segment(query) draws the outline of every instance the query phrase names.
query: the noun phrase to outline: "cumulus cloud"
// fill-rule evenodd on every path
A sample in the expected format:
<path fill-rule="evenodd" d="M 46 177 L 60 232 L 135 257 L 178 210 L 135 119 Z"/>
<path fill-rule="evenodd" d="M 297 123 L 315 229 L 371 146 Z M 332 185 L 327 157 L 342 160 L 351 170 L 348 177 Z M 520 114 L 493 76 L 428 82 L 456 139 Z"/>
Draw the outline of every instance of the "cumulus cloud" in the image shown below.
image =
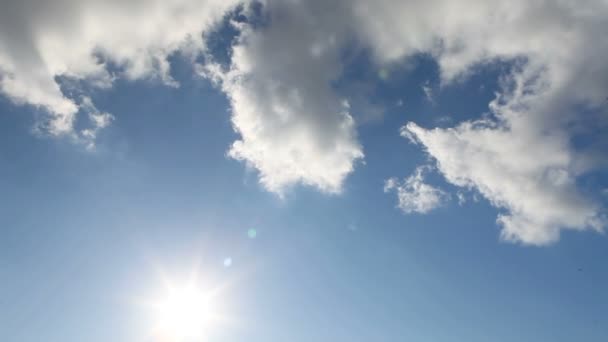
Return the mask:
<path fill-rule="evenodd" d="M 401 182 L 396 178 L 390 178 L 385 181 L 384 190 L 385 194 L 393 191 L 397 194 L 398 202 L 398 207 L 405 213 L 416 213 L 425 214 L 436 208 L 440 207 L 450 196 L 440 189 L 424 182 L 425 173 L 429 170 L 429 166 L 421 166 L 416 168 L 413 174 Z"/>
<path fill-rule="evenodd" d="M 271 20 L 271 24 L 254 27 L 241 22 L 241 34 L 231 56 L 231 71 L 223 75 L 221 88 L 231 100 L 233 126 L 242 137 L 231 146 L 229 155 L 259 170 L 261 183 L 270 191 L 282 194 L 289 186 L 299 183 L 313 186 L 325 192 L 339 193 L 346 175 L 353 171 L 355 161 L 363 157 L 362 149 L 356 138 L 355 124 L 347 102 L 333 92 L 331 84 L 340 74 L 339 50 L 347 36 L 343 23 L 334 18 L 339 3 L 327 5 L 322 1 L 295 2 L 269 1 L 263 3 L 264 12 Z M 95 126 L 95 117 L 90 116 L 94 126 L 76 135 L 74 131 L 77 114 L 88 110 L 63 89 L 57 78 L 73 79 L 93 87 L 108 88 L 117 77 L 132 79 L 157 79 L 170 86 L 179 86 L 171 77 L 168 57 L 175 52 L 192 56 L 193 62 L 205 49 L 204 35 L 230 10 L 247 1 L 203 0 L 143 0 L 123 1 L 75 0 L 47 1 L 26 0 L 6 2 L 0 14 L 0 91 L 17 104 L 29 104 L 43 109 L 49 115 L 40 126 L 48 134 L 83 137 L 87 146 L 91 144 L 101 126 Z"/>
<path fill-rule="evenodd" d="M 521 85 L 520 96 L 507 87 L 501 92 L 500 101 L 508 101 L 508 105 L 496 101 L 494 113 L 500 117 L 486 131 L 488 135 L 498 134 L 520 117 L 521 130 L 512 130 L 513 139 L 543 140 L 542 145 L 559 144 L 551 147 L 562 153 L 565 148 L 575 164 L 574 151 L 567 146 L 569 134 L 564 127 L 579 119 L 575 104 L 596 110 L 605 97 L 607 67 L 601 58 L 608 52 L 606 41 L 602 37 L 606 24 L 607 5 L 602 1 L 587 1 L 584 6 L 565 3 L 516 1 L 510 2 L 470 0 L 463 2 L 440 0 L 423 2 L 383 0 L 375 1 L 268 1 L 262 2 L 269 24 L 254 28 L 243 24 L 241 37 L 234 49 L 230 71 L 222 74 L 223 88 L 232 101 L 234 128 L 242 136 L 230 149 L 229 155 L 259 170 L 261 183 L 269 190 L 280 193 L 292 184 L 305 183 L 329 192 L 339 192 L 345 176 L 352 172 L 354 163 L 363 157 L 362 149 L 356 140 L 355 125 L 337 90 L 332 85 L 342 71 L 340 55 L 347 46 L 370 49 L 379 68 L 424 52 L 435 58 L 440 68 L 442 87 L 463 79 L 481 65 L 500 61 L 517 65 L 510 76 L 512 86 Z M 556 232 L 551 237 L 523 238 L 520 233 L 504 234 L 505 238 L 532 243 L 544 243 L 556 239 Z M 501 149 L 495 149 L 482 158 L 486 163 L 499 156 Z M 411 138 L 421 142 L 419 130 L 412 130 Z M 569 177 L 577 177 L 583 170 L 568 171 Z M 515 114 L 506 116 L 507 107 Z M 520 154 L 531 155 L 529 151 L 522 150 Z M 571 45 L 563 49 L 564 40 Z M 554 138 L 543 141 L 546 135 Z"/>
<path fill-rule="evenodd" d="M 572 143 L 577 136 L 608 127 L 605 101 L 608 87 L 608 40 L 604 39 L 608 23 L 608 3 L 604 0 L 564 1 L 432 0 L 426 1 L 368 0 L 263 0 L 260 13 L 244 12 L 250 19 L 233 23 L 239 32 L 226 68 L 211 62 L 201 66 L 204 74 L 214 79 L 230 100 L 233 126 L 239 137 L 230 147 L 228 155 L 258 170 L 262 186 L 280 195 L 292 185 L 305 184 L 329 193 L 340 193 L 345 180 L 365 154 L 358 140 L 351 107 L 358 101 L 342 97 L 336 81 L 343 75 L 345 51 L 370 51 L 377 70 L 395 70 L 394 64 L 423 53 L 435 59 L 440 69 L 440 87 L 455 86 L 488 62 L 510 65 L 495 99 L 489 106 L 489 115 L 473 120 L 447 128 L 424 128 L 410 122 L 401 133 L 421 146 L 437 162 L 437 169 L 454 185 L 475 190 L 502 211 L 498 219 L 504 240 L 543 245 L 557 240 L 562 230 L 604 229 L 604 210 L 577 185 L 581 176 L 605 166 L 605 143 L 587 144 L 586 151 Z M 117 76 L 129 79 L 157 79 L 172 87 L 178 84 L 171 77 L 168 56 L 176 52 L 194 57 L 205 51 L 204 36 L 238 2 L 221 0 L 135 0 L 131 1 L 67 0 L 51 1 L 4 1 L 0 15 L 0 91 L 16 103 L 35 105 L 50 113 L 45 128 L 52 135 L 73 134 L 77 112 L 92 112 L 63 90 L 59 78 L 75 79 L 97 87 L 110 87 Z M 79 133 L 91 137 L 111 120 L 96 110 L 89 115 L 93 130 Z"/>
<path fill-rule="evenodd" d="M 227 9 L 234 5 L 236 1 L 212 0 L 135 0 L 131 1 L 67 0 L 51 1 L 29 0 L 18 0 L 2 2 L 0 13 L 0 92 L 17 104 L 29 104 L 43 109 L 48 115 L 44 127 L 46 132 L 52 135 L 72 135 L 77 114 L 80 108 L 76 99 L 62 91 L 61 84 L 57 81 L 59 77 L 81 80 L 95 87 L 110 87 L 116 75 L 109 71 L 108 65 L 115 65 L 118 75 L 129 79 L 156 78 L 170 85 L 177 85 L 170 75 L 168 56 L 177 51 L 196 51 L 203 48 L 202 33 L 222 17 Z"/>
<path fill-rule="evenodd" d="M 575 154 L 569 146 L 567 135 L 562 131 L 544 131 L 546 126 L 535 126 L 530 122 L 531 118 L 513 110 L 525 107 L 520 101 L 532 101 L 538 95 L 532 95 L 526 100 L 522 94 L 510 98 L 504 105 L 497 99 L 491 106 L 495 115 L 504 119 L 500 121 L 488 119 L 462 123 L 454 128 L 424 129 L 412 122 L 402 128 L 402 134 L 409 139 L 415 138 L 437 162 L 438 168 L 449 182 L 458 186 L 477 190 L 495 206 L 507 210 L 496 219 L 502 227 L 501 237 L 506 240 L 540 245 L 557 241 L 561 229 L 574 229 L 581 230 L 589 228 L 601 230 L 605 223 L 598 205 L 584 196 L 577 188 L 575 179 L 585 171 L 577 166 Z"/>
<path fill-rule="evenodd" d="M 353 171 L 354 163 L 363 157 L 363 151 L 356 138 L 355 123 L 349 111 L 350 105 L 332 89 L 331 82 L 339 77 L 341 69 L 339 52 L 345 38 L 344 27 L 334 18 L 336 4 L 328 4 L 323 1 L 298 2 L 270 1 L 265 4 L 270 25 L 255 29 L 244 23 L 235 24 L 241 31 L 237 44 L 233 48 L 230 68 L 226 73 L 217 66 L 207 66 L 205 73 L 218 80 L 231 101 L 233 127 L 241 136 L 231 147 L 228 153 L 232 158 L 243 161 L 259 171 L 261 184 L 270 191 L 281 194 L 290 187 L 299 183 L 313 186 L 327 193 L 340 193 L 345 176 Z"/>
<path fill-rule="evenodd" d="M 598 57 L 608 53 L 608 44 L 600 33 L 608 27 L 605 15 L 608 11 L 606 1 L 587 1 L 583 7 L 573 4 L 548 2 L 536 4 L 516 1 L 501 5 L 490 2 L 470 7 L 471 13 L 437 24 L 435 46 L 427 45 L 427 50 L 436 55 L 445 83 L 471 71 L 471 67 L 494 59 L 505 60 L 521 59 L 503 81 L 503 88 L 489 107 L 494 117 L 464 123 L 452 128 L 424 129 L 411 122 L 402 131 L 403 136 L 418 141 L 437 162 L 438 168 L 450 182 L 456 185 L 476 189 L 494 205 L 505 210 L 497 219 L 502 228 L 501 237 L 506 240 L 534 244 L 547 244 L 557 240 L 562 229 L 603 229 L 605 222 L 601 208 L 578 189 L 576 183 L 577 178 L 592 169 L 594 163 L 581 157 L 571 144 L 571 127 L 585 121 L 583 110 L 600 111 L 608 84 L 608 67 Z M 448 5 L 439 7 L 439 12 L 451 9 Z M 408 34 L 396 28 L 395 35 Z M 384 58 L 395 58 L 390 54 L 384 53 Z"/>
<path fill-rule="evenodd" d="M 502 228 L 501 237 L 506 240 L 539 245 L 555 242 L 563 229 L 583 230 L 587 229 L 602 230 L 605 225 L 604 210 L 577 187 L 577 179 L 598 166 L 600 162 L 587 157 L 586 151 L 577 150 L 571 143 L 575 134 L 584 134 L 586 123 L 605 124 L 606 111 L 603 104 L 608 86 L 608 65 L 601 60 L 608 52 L 608 41 L 602 38 L 607 27 L 608 2 L 602 1 L 587 1 L 583 3 L 510 1 L 467 1 L 463 2 L 433 1 L 420 3 L 388 1 L 369 3 L 361 2 L 358 6 L 361 33 L 374 48 L 377 58 L 388 63 L 419 52 L 430 53 L 439 64 L 443 86 L 464 78 L 478 66 L 491 62 L 510 62 L 513 70 L 505 76 L 496 98 L 490 105 L 490 117 L 461 123 L 455 127 L 426 129 L 410 122 L 402 131 L 403 136 L 420 144 L 436 160 L 439 171 L 454 185 L 477 190 L 495 206 L 504 210 L 497 220 Z"/>

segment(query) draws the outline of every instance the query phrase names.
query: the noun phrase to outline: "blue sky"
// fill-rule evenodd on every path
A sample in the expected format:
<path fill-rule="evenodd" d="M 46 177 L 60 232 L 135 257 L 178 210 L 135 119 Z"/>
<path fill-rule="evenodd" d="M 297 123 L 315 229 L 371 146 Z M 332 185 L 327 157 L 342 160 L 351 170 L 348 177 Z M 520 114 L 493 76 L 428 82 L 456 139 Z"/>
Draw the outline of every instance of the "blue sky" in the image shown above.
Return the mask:
<path fill-rule="evenodd" d="M 45 13 L 34 0 L 1 5 L 33 34 L 25 37 L 13 21 L 0 23 L 0 338 L 9 341 L 605 341 L 608 335 L 606 210 L 608 181 L 605 147 L 607 74 L 599 53 L 608 52 L 608 43 L 591 43 L 607 26 L 608 8 L 600 1 L 588 1 L 598 14 L 583 14 L 568 4 L 529 6 L 519 1 L 509 7 L 467 1 L 470 17 L 458 13 L 433 26 L 437 17 L 454 10 L 449 2 L 437 1 L 421 7 L 409 2 L 322 1 L 248 3 L 212 1 L 106 3 L 90 0 L 76 6 L 74 1 L 48 2 Z M 194 276 L 202 293 L 213 293 L 213 303 L 205 314 L 222 316 L 218 321 L 194 317 L 205 333 L 195 336 L 159 335 L 159 315 L 148 303 L 162 301 L 167 286 L 182 287 Z M 567 44 L 589 48 L 589 53 L 558 52 L 554 37 L 566 37 Z M 93 29 L 107 20 L 116 23 L 107 34 Z M 489 13 L 498 13 L 497 24 L 481 20 Z M 570 30 L 553 23 L 571 21 Z"/>

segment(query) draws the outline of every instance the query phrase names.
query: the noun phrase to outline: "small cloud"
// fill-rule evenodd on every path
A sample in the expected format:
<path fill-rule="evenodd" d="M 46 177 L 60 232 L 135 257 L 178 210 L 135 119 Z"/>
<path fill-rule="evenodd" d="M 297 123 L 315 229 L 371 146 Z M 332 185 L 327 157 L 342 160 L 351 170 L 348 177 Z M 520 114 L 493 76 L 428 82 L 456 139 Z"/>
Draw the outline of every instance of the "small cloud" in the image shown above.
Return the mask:
<path fill-rule="evenodd" d="M 477 203 L 480 201 L 479 197 L 476 192 L 475 194 L 474 192 L 473 197 L 473 201 Z"/>
<path fill-rule="evenodd" d="M 458 191 L 456 195 L 457 196 L 458 204 L 461 206 L 465 204 L 466 202 L 466 198 L 463 192 L 459 191 Z"/>
<path fill-rule="evenodd" d="M 428 166 L 418 166 L 412 175 L 400 182 L 397 178 L 393 177 L 385 181 L 384 190 L 385 193 L 395 191 L 398 198 L 398 208 L 405 213 L 416 213 L 425 214 L 436 208 L 440 207 L 450 196 L 442 190 L 424 182 L 425 173 L 432 169 Z"/>
<path fill-rule="evenodd" d="M 427 80 L 421 87 L 423 91 L 428 102 L 434 105 L 435 103 L 435 101 L 432 87 L 430 86 L 430 82 Z"/>
<path fill-rule="evenodd" d="M 88 150 L 94 150 L 96 146 L 96 140 L 98 132 L 102 129 L 108 127 L 115 118 L 114 116 L 108 113 L 99 111 L 90 98 L 86 96 L 82 98 L 80 109 L 88 113 L 88 118 L 91 126 L 81 130 L 79 138 L 85 145 Z"/>

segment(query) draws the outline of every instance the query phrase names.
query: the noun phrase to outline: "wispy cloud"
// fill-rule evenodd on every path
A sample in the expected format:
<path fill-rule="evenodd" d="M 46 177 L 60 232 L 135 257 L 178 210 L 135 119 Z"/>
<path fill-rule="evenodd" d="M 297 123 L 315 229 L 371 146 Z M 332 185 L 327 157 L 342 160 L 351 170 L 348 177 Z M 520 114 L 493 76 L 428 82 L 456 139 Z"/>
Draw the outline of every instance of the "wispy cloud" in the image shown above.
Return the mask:
<path fill-rule="evenodd" d="M 100 112 L 93 103 L 90 97 L 84 97 L 80 105 L 81 109 L 87 112 L 90 123 L 90 126 L 81 130 L 78 138 L 82 140 L 85 144 L 87 149 L 94 150 L 96 146 L 96 139 L 99 131 L 109 126 L 113 120 L 115 120 L 114 116 L 106 112 Z"/>
<path fill-rule="evenodd" d="M 435 100 L 433 90 L 430 85 L 430 83 L 431 82 L 427 81 L 421 86 L 421 88 L 423 91 L 426 99 L 429 103 L 434 104 L 435 104 Z"/>
<path fill-rule="evenodd" d="M 421 166 L 416 168 L 413 174 L 406 178 L 402 182 L 395 178 L 391 178 L 385 181 L 384 190 L 385 193 L 396 192 L 398 200 L 398 207 L 405 213 L 417 213 L 424 214 L 441 206 L 450 197 L 447 193 L 440 189 L 429 184 L 425 183 L 425 173 L 429 171 L 431 167 L 425 166 Z"/>

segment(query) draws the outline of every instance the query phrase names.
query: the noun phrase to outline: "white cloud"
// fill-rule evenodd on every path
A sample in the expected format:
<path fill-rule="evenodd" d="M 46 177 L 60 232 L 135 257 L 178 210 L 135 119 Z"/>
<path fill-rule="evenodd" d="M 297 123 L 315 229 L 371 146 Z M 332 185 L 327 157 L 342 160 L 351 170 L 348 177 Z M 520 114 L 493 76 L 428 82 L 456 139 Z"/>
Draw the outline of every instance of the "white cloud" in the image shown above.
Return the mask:
<path fill-rule="evenodd" d="M 341 192 L 345 178 L 363 156 L 350 106 L 357 102 L 340 96 L 334 82 L 342 76 L 345 50 L 368 49 L 378 70 L 396 70 L 392 64 L 422 53 L 432 56 L 440 66 L 441 87 L 456 86 L 480 66 L 496 62 L 513 65 L 490 108 L 491 116 L 448 128 L 425 129 L 410 122 L 401 134 L 420 144 L 436 160 L 439 171 L 454 185 L 474 189 L 505 212 L 498 217 L 504 239 L 532 244 L 546 244 L 557 240 L 562 229 L 603 229 L 603 209 L 576 186 L 579 177 L 600 167 L 606 149 L 581 150 L 572 146 L 572 139 L 589 131 L 608 127 L 605 100 L 608 87 L 608 40 L 604 39 L 608 24 L 608 3 L 604 0 L 564 1 L 432 0 L 427 1 L 307 0 L 264 0 L 261 25 L 238 24 L 241 35 L 235 43 L 228 72 L 212 64 L 203 66 L 207 75 L 213 76 L 231 101 L 233 125 L 240 138 L 229 148 L 229 155 L 258 170 L 263 187 L 280 194 L 295 184 L 310 185 L 329 193 Z M 99 87 L 110 87 L 114 78 L 143 79 L 153 78 L 175 87 L 167 57 L 177 51 L 194 56 L 205 50 L 201 33 L 207 32 L 237 1 L 211 0 L 136 0 L 132 1 L 68 0 L 49 1 L 16 0 L 3 3 L 0 13 L 0 91 L 16 103 L 26 103 L 46 109 L 51 114 L 45 128 L 51 135 L 73 134 L 76 113 L 87 110 L 70 95 L 63 92 L 56 80 L 58 76 L 77 79 Z M 90 118 L 94 130 L 108 124 L 111 120 L 96 109 Z M 118 73 L 108 71 L 108 63 L 120 66 Z M 94 136 L 93 131 L 82 132 L 82 136 Z"/>
<path fill-rule="evenodd" d="M 577 178 L 599 166 L 599 160 L 587 157 L 594 154 L 575 149 L 571 144 L 574 134 L 585 134 L 590 122 L 601 127 L 605 124 L 606 110 L 602 108 L 608 86 L 608 66 L 603 60 L 608 53 L 608 42 L 603 37 L 608 26 L 608 5 L 606 1 L 565 2 L 431 1 L 422 3 L 387 1 L 359 4 L 360 30 L 372 46 L 379 60 L 390 62 L 421 52 L 429 53 L 436 58 L 441 70 L 443 87 L 467 76 L 476 66 L 495 61 L 511 61 L 515 66 L 503 81 L 503 88 L 490 106 L 493 117 L 464 123 L 452 128 L 424 129 L 411 122 L 401 131 L 404 137 L 419 142 L 436 161 L 439 171 L 452 183 L 458 186 L 475 189 L 495 206 L 505 210 L 498 218 L 504 240 L 540 245 L 557 241 L 562 229 L 602 229 L 606 225 L 604 210 L 577 187 Z M 605 151 L 596 154 L 605 157 Z"/>
<path fill-rule="evenodd" d="M 268 2 L 268 8 L 271 24 L 256 30 L 245 24 L 238 24 L 242 35 L 234 47 L 230 70 L 224 73 L 218 66 L 207 66 L 206 73 L 218 80 L 231 101 L 233 127 L 240 137 L 231 147 L 228 153 L 231 157 L 245 162 L 259 171 L 260 182 L 267 190 L 280 194 L 297 183 L 313 186 L 327 193 L 340 193 L 345 176 L 353 171 L 355 161 L 364 157 L 356 136 L 354 119 L 349 112 L 349 104 L 332 90 L 331 84 L 340 74 L 339 48 L 345 35 L 342 27 L 333 26 L 335 19 L 331 10 L 312 11 L 308 3 Z"/>
<path fill-rule="evenodd" d="M 385 193 L 394 191 L 397 195 L 398 201 L 398 206 L 404 213 L 418 213 L 425 214 L 442 205 L 450 196 L 442 190 L 424 182 L 425 173 L 429 170 L 429 167 L 422 166 L 415 169 L 413 174 L 401 182 L 396 178 L 391 178 L 385 181 L 384 190 Z"/>
<path fill-rule="evenodd" d="M 232 71 L 223 78 L 222 88 L 231 100 L 234 128 L 242 137 L 230 147 L 229 155 L 259 170 L 261 183 L 269 190 L 280 193 L 295 183 L 311 185 L 330 193 L 340 193 L 344 178 L 353 170 L 355 161 L 363 157 L 362 149 L 357 141 L 354 122 L 342 98 L 333 93 L 330 82 L 340 75 L 339 50 L 346 36 L 342 22 L 334 23 L 334 6 L 316 2 L 280 2 L 267 1 L 265 7 L 272 17 L 272 24 L 253 29 L 242 23 L 242 34 L 231 59 Z M 237 1 L 213 0 L 136 0 L 132 1 L 68 0 L 49 2 L 31 0 L 4 3 L 0 16 L 0 91 L 16 103 L 33 105 L 45 109 L 49 115 L 40 127 L 52 135 L 73 135 L 77 112 L 83 110 L 72 96 L 62 91 L 57 81 L 58 76 L 76 79 L 98 87 L 109 88 L 116 77 L 131 79 L 158 79 L 170 86 L 178 86 L 171 77 L 168 56 L 177 51 L 195 56 L 205 50 L 202 34 L 210 30 Z M 95 135 L 93 129 L 82 132 L 90 141 Z M 326 14 L 315 13 L 319 6 L 327 6 Z M 118 71 L 109 71 L 108 64 L 119 66 Z"/>
<path fill-rule="evenodd" d="M 550 131 L 551 136 L 564 135 L 564 140 L 554 139 L 559 151 L 567 137 L 561 125 L 577 119 L 576 112 L 565 113 L 563 104 L 582 104 L 596 109 L 605 96 L 604 89 L 608 89 L 607 67 L 601 58 L 608 53 L 608 47 L 603 37 L 606 26 L 606 3 L 601 1 L 587 1 L 585 5 L 549 2 L 538 4 L 522 1 L 509 2 L 472 0 L 463 2 L 441 0 L 424 2 L 383 0 L 377 1 L 268 1 L 264 2 L 269 24 L 256 29 L 246 28 L 234 52 L 231 71 L 222 77 L 224 89 L 232 101 L 234 127 L 241 136 L 229 152 L 232 157 L 245 161 L 260 172 L 260 181 L 267 189 L 280 193 L 288 186 L 298 183 L 308 184 L 329 192 L 338 192 L 346 175 L 352 172 L 354 162 L 364 156 L 357 141 L 351 116 L 331 84 L 341 74 L 340 54 L 346 46 L 355 42 L 358 47 L 370 47 L 380 70 L 385 70 L 384 66 L 420 53 L 428 53 L 436 59 L 440 67 L 442 87 L 464 78 L 477 66 L 494 61 L 519 61 L 520 68 L 514 71 L 513 77 L 536 86 L 522 91 L 537 93 L 539 110 L 529 107 L 516 111 L 527 120 L 532 131 L 513 130 L 513 139 L 527 138 L 532 139 L 542 131 Z M 497 157 L 501 150 L 497 148 L 484 155 L 486 162 Z M 502 115 L 500 125 L 510 126 L 511 117 Z M 519 239 L 521 234 L 506 234 L 506 238 Z M 490 135 L 502 130 L 494 127 L 486 131 Z M 535 238 L 524 238 L 525 242 L 535 243 Z M 570 48 L 563 49 L 564 40 L 570 43 Z M 521 151 L 525 156 L 531 152 Z"/>
<path fill-rule="evenodd" d="M 494 205 L 505 210 L 497 219 L 502 228 L 501 236 L 504 240 L 540 245 L 558 241 L 561 229 L 589 229 L 602 230 L 606 223 L 602 208 L 579 190 L 576 184 L 577 178 L 594 168 L 594 161 L 584 158 L 584 154 L 571 147 L 572 134 L 584 132 L 584 121 L 601 123 L 602 117 L 585 117 L 581 112 L 596 112 L 600 110 L 608 80 L 608 66 L 597 57 L 608 53 L 608 45 L 600 33 L 608 26 L 604 18 L 608 11 L 605 3 L 589 1 L 588 5 L 593 11 L 555 3 L 538 6 L 516 2 L 494 9 L 497 20 L 489 20 L 487 24 L 473 21 L 477 31 L 468 22 L 457 25 L 462 46 L 454 57 L 439 51 L 437 57 L 446 80 L 469 71 L 471 66 L 495 58 L 509 58 L 520 56 L 527 58 L 503 79 L 503 88 L 489 107 L 494 117 L 459 124 L 453 128 L 424 129 L 410 122 L 402 132 L 405 138 L 418 140 L 436 161 L 439 169 L 449 181 L 456 185 L 476 189 Z M 565 41 L 571 48 L 564 49 Z"/>
<path fill-rule="evenodd" d="M 506 210 L 496 220 L 502 227 L 501 237 L 505 240 L 540 245 L 557 241 L 562 229 L 603 229 L 606 223 L 599 205 L 584 196 L 577 187 L 575 180 L 591 167 L 579 161 L 575 150 L 570 146 L 568 132 L 558 125 L 554 126 L 546 121 L 553 113 L 545 110 L 557 110 L 551 105 L 554 89 L 546 83 L 546 76 L 526 70 L 513 74 L 505 86 L 512 90 L 506 90 L 489 105 L 496 119 L 488 118 L 470 122 L 464 122 L 453 128 L 424 129 L 411 122 L 402 129 L 403 136 L 418 141 L 436 161 L 439 169 L 448 181 L 458 186 L 476 189 L 495 206 Z M 563 115 L 569 114 L 557 111 Z"/>
<path fill-rule="evenodd" d="M 95 150 L 97 134 L 100 130 L 110 125 L 115 118 L 114 116 L 106 112 L 100 112 L 89 97 L 84 97 L 81 102 L 80 108 L 88 113 L 88 118 L 91 124 L 91 127 L 83 129 L 79 132 L 80 134 L 79 139 L 85 143 L 88 150 Z"/>
<path fill-rule="evenodd" d="M 0 10 L 0 92 L 18 104 L 27 104 L 43 108 L 50 115 L 43 126 L 47 133 L 54 135 L 72 135 L 79 106 L 69 94 L 64 93 L 57 82 L 57 77 L 66 77 L 83 81 L 98 87 L 110 87 L 115 76 L 108 71 L 107 61 L 121 67 L 120 76 L 130 79 L 157 78 L 170 85 L 176 85 L 169 73 L 168 55 L 176 51 L 196 51 L 203 48 L 201 33 L 211 27 L 236 1 L 212 0 L 135 0 L 131 1 L 71 0 L 49 1 L 27 0 L 4 1 Z"/>
<path fill-rule="evenodd" d="M 496 219 L 502 227 L 501 237 L 506 240 L 540 245 L 557 241 L 561 229 L 583 229 L 590 228 L 600 230 L 604 224 L 599 206 L 581 194 L 576 187 L 576 178 L 584 171 L 577 168 L 575 155 L 569 147 L 566 135 L 559 131 L 542 132 L 545 126 L 534 127 L 530 122 L 530 117 L 511 111 L 523 105 L 511 102 L 500 106 L 496 100 L 492 106 L 497 116 L 511 118 L 507 121 L 481 120 L 461 123 L 458 127 L 446 129 L 438 128 L 428 130 L 410 122 L 403 130 L 403 135 L 409 138 L 414 137 L 437 162 L 438 168 L 449 182 L 462 187 L 476 189 L 495 206 L 507 210 Z"/>
<path fill-rule="evenodd" d="M 467 201 L 465 194 L 462 191 L 458 191 L 456 195 L 457 197 L 458 203 L 460 206 L 464 205 Z"/>

